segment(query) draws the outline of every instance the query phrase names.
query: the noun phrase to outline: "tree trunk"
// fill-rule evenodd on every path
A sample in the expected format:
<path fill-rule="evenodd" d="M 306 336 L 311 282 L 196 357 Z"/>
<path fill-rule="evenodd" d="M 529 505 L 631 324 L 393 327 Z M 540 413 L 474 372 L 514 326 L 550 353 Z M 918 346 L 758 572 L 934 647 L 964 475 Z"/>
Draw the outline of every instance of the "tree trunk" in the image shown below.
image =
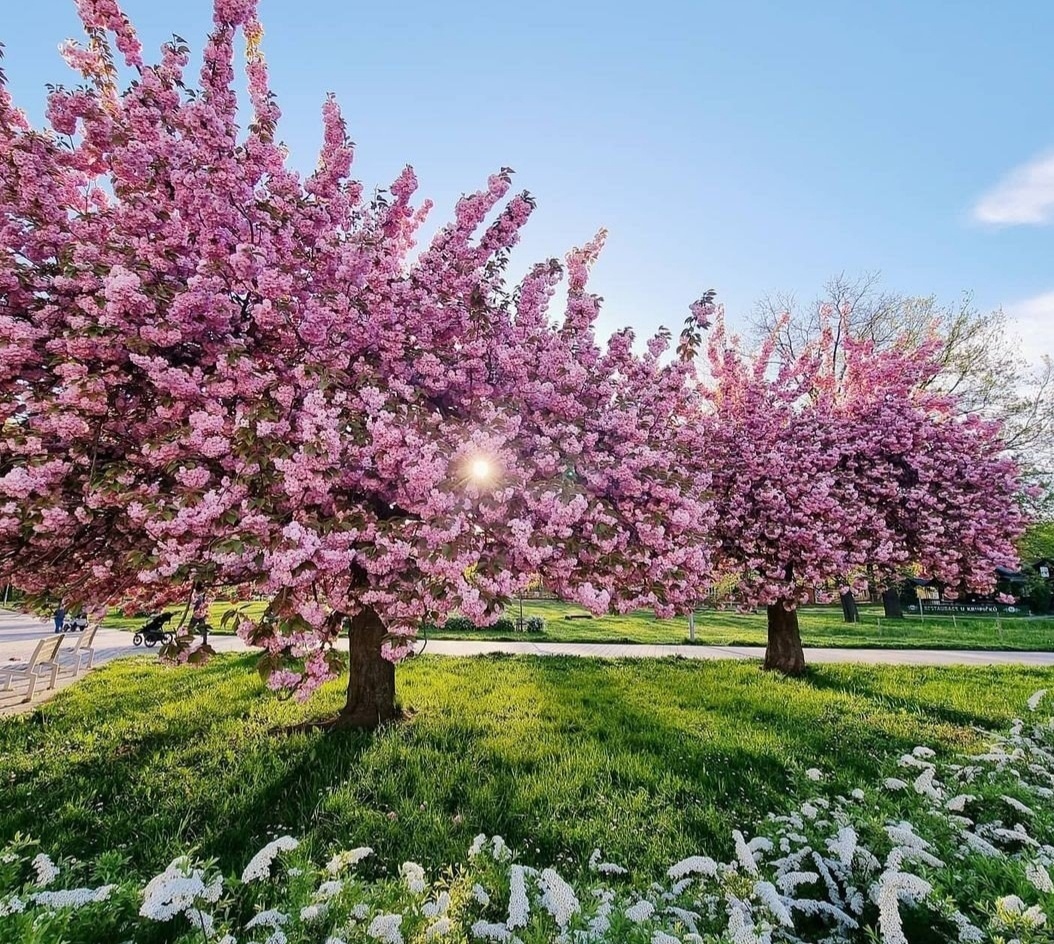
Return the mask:
<path fill-rule="evenodd" d="M 882 594 L 882 600 L 884 608 L 884 617 L 894 619 L 903 619 L 903 611 L 899 593 L 896 588 L 888 588 Z"/>
<path fill-rule="evenodd" d="M 795 676 L 804 673 L 806 666 L 799 631 L 797 609 L 785 609 L 781 601 L 767 607 L 768 642 L 765 654 L 764 669 L 777 671 L 783 674 Z"/>
<path fill-rule="evenodd" d="M 859 615 L 855 597 L 851 590 L 847 592 L 840 594 L 840 601 L 842 606 L 844 622 L 851 623 L 859 623 Z"/>
<path fill-rule="evenodd" d="M 397 717 L 395 698 L 395 665 L 381 656 L 381 645 L 388 631 L 373 608 L 366 608 L 350 620 L 349 633 L 349 652 L 350 658 L 347 700 L 337 719 L 337 726 L 370 730 Z"/>

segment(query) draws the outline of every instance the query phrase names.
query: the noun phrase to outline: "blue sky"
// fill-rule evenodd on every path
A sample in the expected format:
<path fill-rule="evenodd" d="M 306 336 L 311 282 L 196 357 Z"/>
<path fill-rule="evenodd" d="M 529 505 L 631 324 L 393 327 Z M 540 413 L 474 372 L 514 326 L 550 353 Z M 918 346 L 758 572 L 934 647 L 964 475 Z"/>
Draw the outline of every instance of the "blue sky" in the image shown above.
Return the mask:
<path fill-rule="evenodd" d="M 461 192 L 474 189 L 499 166 L 510 165 L 540 204 L 517 253 L 516 270 L 582 242 L 602 225 L 611 233 L 593 285 L 606 299 L 602 328 L 631 324 L 646 334 L 660 324 L 679 326 L 692 299 L 713 286 L 736 321 L 764 294 L 783 289 L 808 300 L 832 274 L 881 270 L 888 289 L 953 299 L 970 289 L 982 307 L 1003 306 L 1016 317 L 1031 352 L 1054 352 L 1054 270 L 1050 264 L 1054 215 L 1054 72 L 1048 40 L 1054 33 L 1054 3 L 956 2 L 654 2 L 623 7 L 607 2 L 340 2 L 336 0 L 260 0 L 265 50 L 283 116 L 280 133 L 305 171 L 313 166 L 319 137 L 319 107 L 327 90 L 337 92 L 358 150 L 356 173 L 369 186 L 388 184 L 405 162 L 413 164 L 441 222 Z M 60 40 L 81 35 L 72 0 L 9 4 L 0 22 L 9 80 L 17 102 L 38 120 L 47 83 L 72 80 L 55 47 Z M 211 22 L 210 0 L 124 0 L 149 52 L 175 31 L 198 51 Z"/>

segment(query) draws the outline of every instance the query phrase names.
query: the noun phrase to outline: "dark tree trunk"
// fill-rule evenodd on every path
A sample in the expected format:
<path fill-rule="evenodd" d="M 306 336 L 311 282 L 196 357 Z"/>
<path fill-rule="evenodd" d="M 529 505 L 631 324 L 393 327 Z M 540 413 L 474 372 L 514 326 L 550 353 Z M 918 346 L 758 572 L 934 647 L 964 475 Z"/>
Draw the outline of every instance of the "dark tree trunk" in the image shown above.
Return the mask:
<path fill-rule="evenodd" d="M 903 611 L 899 593 L 896 588 L 889 588 L 883 592 L 882 597 L 885 617 L 893 619 L 903 619 Z"/>
<path fill-rule="evenodd" d="M 350 662 L 346 705 L 338 715 L 337 726 L 373 730 L 383 723 L 393 721 L 397 715 L 395 696 L 395 665 L 381 656 L 381 645 L 388 631 L 373 608 L 366 608 L 349 621 L 349 648 Z"/>
<path fill-rule="evenodd" d="M 855 623 L 859 622 L 859 616 L 858 609 L 855 597 L 851 591 L 840 594 L 840 600 L 843 611 L 843 618 L 846 623 Z"/>
<path fill-rule="evenodd" d="M 767 606 L 768 642 L 765 654 L 764 669 L 777 671 L 786 675 L 799 676 L 806 670 L 805 659 L 799 632 L 797 609 L 785 609 L 782 602 Z"/>

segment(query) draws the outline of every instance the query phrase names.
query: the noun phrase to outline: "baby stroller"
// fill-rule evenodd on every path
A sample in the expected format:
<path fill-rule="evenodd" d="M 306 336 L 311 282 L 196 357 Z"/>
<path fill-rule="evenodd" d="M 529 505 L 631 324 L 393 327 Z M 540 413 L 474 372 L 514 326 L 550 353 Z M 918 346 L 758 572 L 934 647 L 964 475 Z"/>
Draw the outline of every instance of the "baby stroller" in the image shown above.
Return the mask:
<path fill-rule="evenodd" d="M 166 630 L 165 626 L 171 619 L 173 615 L 170 611 L 152 616 L 143 627 L 133 635 L 133 645 L 138 646 L 144 643 L 148 647 L 153 647 L 159 643 L 170 644 L 174 638 L 174 633 Z"/>
<path fill-rule="evenodd" d="M 64 632 L 82 632 L 88 628 L 88 618 L 86 614 L 82 613 L 78 613 L 65 621 L 63 628 Z"/>

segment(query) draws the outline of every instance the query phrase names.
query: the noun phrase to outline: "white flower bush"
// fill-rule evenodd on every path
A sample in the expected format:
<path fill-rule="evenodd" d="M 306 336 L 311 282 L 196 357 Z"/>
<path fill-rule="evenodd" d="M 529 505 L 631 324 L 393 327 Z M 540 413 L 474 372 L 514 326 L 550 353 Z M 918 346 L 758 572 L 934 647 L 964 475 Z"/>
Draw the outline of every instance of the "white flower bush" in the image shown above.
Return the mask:
<path fill-rule="evenodd" d="M 238 876 L 223 876 L 212 863 L 180 856 L 147 883 L 112 881 L 118 859 L 93 866 L 53 859 L 20 836 L 0 851 L 0 941 L 46 944 L 160 939 L 186 944 L 409 944 L 416 942 L 501 942 L 505 944 L 902 944 L 926 942 L 981 944 L 1051 944 L 1054 936 L 1054 722 L 1031 715 L 973 757 L 944 759 L 923 745 L 895 761 L 902 777 L 882 778 L 874 788 L 838 793 L 834 771 L 803 770 L 798 807 L 731 834 L 726 861 L 698 854 L 671 865 L 662 881 L 652 883 L 594 851 L 576 879 L 551 867 L 537 869 L 521 861 L 500 836 L 477 836 L 463 863 L 432 872 L 416 862 L 403 862 L 391 877 L 362 865 L 374 852 L 366 846 L 334 854 L 318 868 L 288 835 L 266 844 Z M 1028 703 L 1034 713 L 1044 698 L 1039 692 Z"/>
<path fill-rule="evenodd" d="M 298 841 L 290 836 L 282 836 L 268 843 L 259 851 L 247 865 L 243 871 L 241 881 L 245 883 L 269 877 L 272 863 L 280 852 L 295 850 L 298 846 Z"/>

